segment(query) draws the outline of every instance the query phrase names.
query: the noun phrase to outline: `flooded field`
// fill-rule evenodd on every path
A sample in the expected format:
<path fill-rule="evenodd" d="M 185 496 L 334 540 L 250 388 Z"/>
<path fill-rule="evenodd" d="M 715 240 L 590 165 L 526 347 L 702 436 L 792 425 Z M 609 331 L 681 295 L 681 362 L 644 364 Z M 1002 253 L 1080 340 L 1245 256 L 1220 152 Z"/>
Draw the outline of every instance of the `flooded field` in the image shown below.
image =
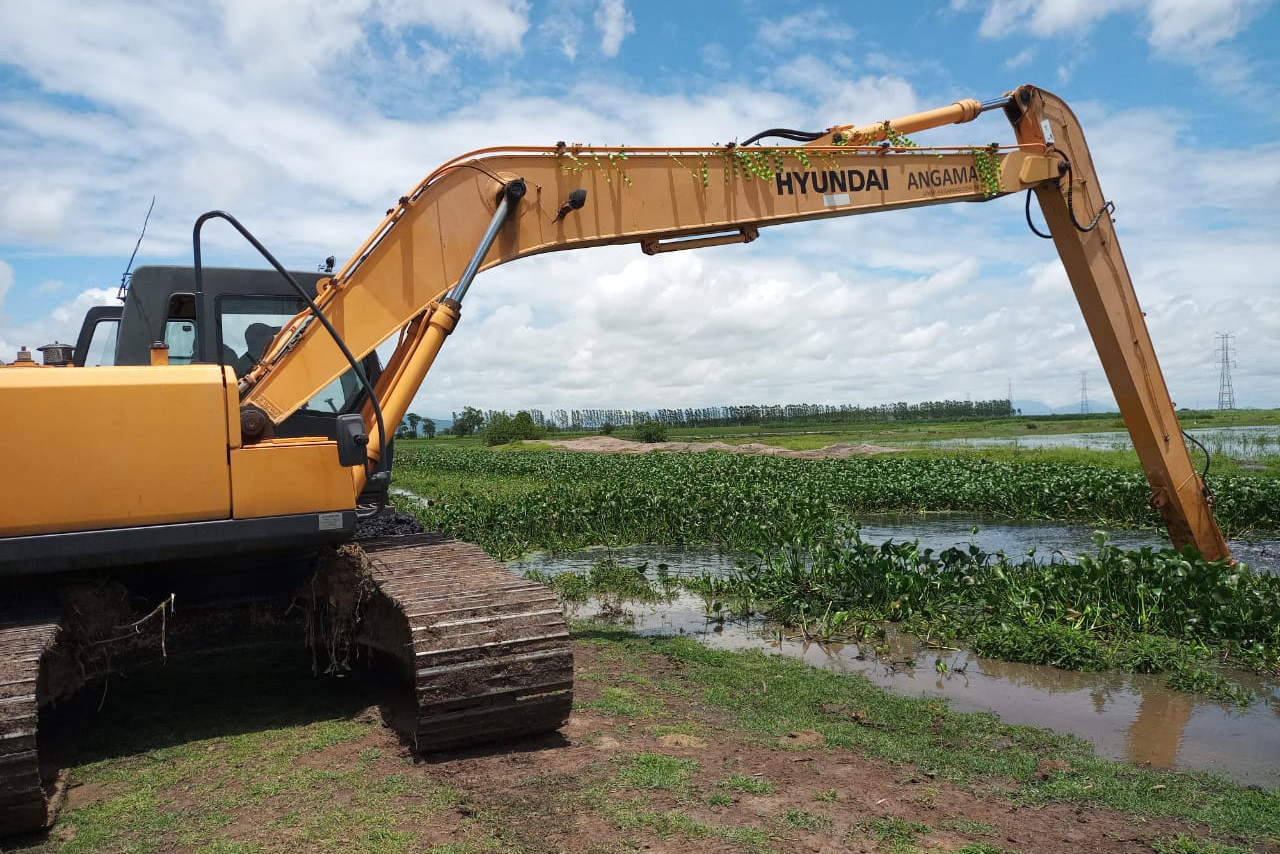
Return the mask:
<path fill-rule="evenodd" d="M 1242 677 L 1260 698 L 1244 710 L 1165 688 L 1162 677 L 1110 672 L 1086 673 L 978 658 L 964 650 L 929 648 L 917 638 L 891 631 L 885 642 L 851 644 L 807 642 L 759 619 L 719 621 L 707 618 L 702 600 L 681 594 L 671 601 L 652 605 L 626 604 L 620 613 L 614 605 L 592 602 L 569 609 L 572 616 L 616 619 L 639 633 L 688 635 L 716 649 L 761 649 L 804 660 L 816 666 L 863 675 L 876 684 L 903 695 L 943 698 L 958 710 L 993 712 L 1007 723 L 1036 725 L 1074 734 L 1091 741 L 1103 756 L 1164 769 L 1209 771 L 1243 783 L 1280 788 L 1280 683 Z M 644 546 L 611 549 L 589 549 L 563 556 L 536 555 L 506 564 L 514 571 L 583 571 L 606 556 L 626 565 L 667 563 L 673 576 L 728 572 L 736 557 L 706 548 L 681 549 Z M 1079 536 L 1059 531 L 1065 526 L 1004 526 L 1020 530 L 991 531 L 1011 544 L 1028 542 L 1018 532 L 1041 537 L 1051 527 L 1055 546 L 1065 552 L 1090 547 L 1087 528 Z M 881 518 L 863 528 L 868 539 L 903 537 L 903 523 Z M 927 534 L 917 521 L 914 529 L 923 542 L 935 537 L 939 547 L 950 545 L 954 530 L 930 529 Z M 970 524 L 951 519 L 952 525 L 964 525 L 961 541 L 968 541 Z M 989 547 L 982 529 L 976 539 L 985 549 Z"/>
<path fill-rule="evenodd" d="M 963 513 L 928 513 L 924 514 L 875 514 L 861 517 L 861 534 L 864 541 L 876 543 L 891 539 L 902 541 L 919 540 L 923 547 L 939 550 L 972 542 L 988 553 L 1002 552 L 1011 556 L 1020 556 L 1035 548 L 1037 558 L 1048 559 L 1057 554 L 1067 558 L 1095 551 L 1093 539 L 1097 527 L 1056 522 L 1021 522 Z M 1229 546 L 1234 557 L 1262 572 L 1280 573 L 1280 540 L 1229 540 Z M 1170 544 L 1164 530 L 1142 529 L 1119 529 L 1107 531 L 1110 544 L 1124 549 L 1167 548 Z"/>
<path fill-rule="evenodd" d="M 1027 449 L 1052 448 L 1079 448 L 1093 450 L 1130 450 L 1132 446 L 1128 433 L 1122 430 L 1112 432 L 1034 435 L 1003 437 L 964 438 L 923 442 L 927 447 L 1013 447 Z M 1197 428 L 1186 431 L 1209 449 L 1211 454 L 1223 454 L 1234 458 L 1255 459 L 1280 456 L 1280 425 L 1211 428 Z M 1193 446 L 1192 454 L 1199 454 Z"/>

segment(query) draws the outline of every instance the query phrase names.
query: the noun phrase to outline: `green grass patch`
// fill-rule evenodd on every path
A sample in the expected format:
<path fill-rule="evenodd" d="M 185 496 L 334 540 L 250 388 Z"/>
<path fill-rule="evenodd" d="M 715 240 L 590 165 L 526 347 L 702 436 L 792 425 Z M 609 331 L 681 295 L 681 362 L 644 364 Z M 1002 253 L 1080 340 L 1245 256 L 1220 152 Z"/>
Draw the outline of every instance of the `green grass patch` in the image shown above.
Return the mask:
<path fill-rule="evenodd" d="M 717 787 L 732 791 L 746 794 L 761 795 L 772 794 L 775 790 L 774 785 L 766 778 L 759 776 L 734 775 L 717 783 Z"/>
<path fill-rule="evenodd" d="M 1219 843 L 1214 841 L 1201 839 L 1180 834 L 1157 842 L 1152 846 L 1157 854 L 1253 854 L 1252 850 L 1233 845 Z"/>
<path fill-rule="evenodd" d="M 624 718 L 644 718 L 657 716 L 664 712 L 665 704 L 661 697 L 649 693 L 639 694 L 627 688 L 615 687 L 608 687 L 603 689 L 596 700 L 574 704 L 579 708 Z"/>
<path fill-rule="evenodd" d="M 698 763 L 694 760 L 653 753 L 638 753 L 627 757 L 616 778 L 619 783 L 636 788 L 683 792 L 689 788 L 692 775 L 697 771 Z"/>
<path fill-rule="evenodd" d="M 817 816 L 797 808 L 786 808 L 779 818 L 780 823 L 787 827 L 810 832 L 816 832 L 821 829 L 829 828 L 832 824 L 832 820 L 824 816 Z"/>

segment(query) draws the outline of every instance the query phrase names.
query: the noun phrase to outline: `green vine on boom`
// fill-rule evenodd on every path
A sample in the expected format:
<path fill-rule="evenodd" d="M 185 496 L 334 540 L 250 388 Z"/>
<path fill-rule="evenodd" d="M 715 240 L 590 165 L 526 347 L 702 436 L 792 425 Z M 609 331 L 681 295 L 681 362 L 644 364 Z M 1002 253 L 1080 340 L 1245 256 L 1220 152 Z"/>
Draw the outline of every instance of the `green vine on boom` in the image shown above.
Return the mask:
<path fill-rule="evenodd" d="M 998 143 L 991 143 L 988 147 L 971 149 L 967 152 L 974 156 L 975 166 L 984 197 L 989 198 L 999 194 L 1001 188 L 999 147 Z"/>
<path fill-rule="evenodd" d="M 590 157 L 590 162 L 567 149 L 557 151 L 558 155 L 566 159 L 561 165 L 562 170 L 576 173 L 580 173 L 589 166 L 594 166 L 601 174 L 607 182 L 612 183 L 611 173 L 616 172 L 622 182 L 629 186 L 633 183 L 626 172 L 625 165 L 627 158 L 624 146 L 619 146 L 618 151 L 608 154 L 606 159 L 602 159 L 594 150 L 583 157 Z"/>

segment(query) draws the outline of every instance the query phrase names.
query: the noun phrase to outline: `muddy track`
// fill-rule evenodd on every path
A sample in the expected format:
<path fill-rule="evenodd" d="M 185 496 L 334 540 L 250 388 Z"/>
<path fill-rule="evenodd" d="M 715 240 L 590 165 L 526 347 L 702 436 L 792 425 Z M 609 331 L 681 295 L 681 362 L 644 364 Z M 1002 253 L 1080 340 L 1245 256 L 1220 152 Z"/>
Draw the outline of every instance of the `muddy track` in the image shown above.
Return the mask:
<path fill-rule="evenodd" d="M 49 781 L 42 780 L 40 757 L 37 745 L 37 725 L 40 701 L 40 661 L 53 645 L 60 629 L 56 611 L 40 611 L 23 615 L 16 609 L 6 609 L 8 613 L 0 612 L 0 836 L 36 831 L 47 826 L 56 810 L 61 793 L 61 777 L 55 773 Z"/>
<path fill-rule="evenodd" d="M 361 541 L 377 590 L 358 642 L 394 655 L 412 672 L 417 701 L 415 750 L 429 752 L 553 731 L 564 725 L 570 714 L 573 692 L 573 656 L 561 606 L 546 586 L 517 578 L 474 545 L 431 534 Z"/>

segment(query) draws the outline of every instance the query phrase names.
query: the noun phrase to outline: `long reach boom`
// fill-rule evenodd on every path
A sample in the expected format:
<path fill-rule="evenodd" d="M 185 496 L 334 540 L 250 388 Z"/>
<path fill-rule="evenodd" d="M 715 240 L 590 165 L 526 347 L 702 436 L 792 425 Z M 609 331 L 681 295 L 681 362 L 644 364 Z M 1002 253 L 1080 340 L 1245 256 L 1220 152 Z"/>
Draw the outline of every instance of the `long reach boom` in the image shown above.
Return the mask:
<path fill-rule="evenodd" d="M 756 239 L 761 228 L 788 223 L 944 203 L 982 201 L 1022 190 L 1035 192 L 1152 489 L 1152 504 L 1162 512 L 1175 546 L 1194 545 L 1210 560 L 1229 555 L 1211 510 L 1209 494 L 1188 453 L 1079 123 L 1062 99 L 1036 87 L 1024 86 L 993 101 L 964 100 L 946 107 L 862 127 L 839 126 L 795 147 L 604 148 L 573 145 L 481 149 L 444 164 L 399 201 L 363 246 L 320 290 L 316 304 L 358 359 L 398 332 L 399 344 L 376 389 L 386 424 L 399 424 L 447 335 L 458 322 L 461 301 L 476 272 L 532 254 L 635 242 L 648 254 Z M 241 383 L 246 424 L 279 423 L 348 368 L 349 362 L 308 310 L 283 329 L 259 365 Z M 994 108 L 1002 110 L 1014 128 L 1016 145 L 980 147 L 919 147 L 904 135 L 973 119 Z M 371 456 L 380 454 L 379 429 L 369 409 L 366 416 Z"/>

